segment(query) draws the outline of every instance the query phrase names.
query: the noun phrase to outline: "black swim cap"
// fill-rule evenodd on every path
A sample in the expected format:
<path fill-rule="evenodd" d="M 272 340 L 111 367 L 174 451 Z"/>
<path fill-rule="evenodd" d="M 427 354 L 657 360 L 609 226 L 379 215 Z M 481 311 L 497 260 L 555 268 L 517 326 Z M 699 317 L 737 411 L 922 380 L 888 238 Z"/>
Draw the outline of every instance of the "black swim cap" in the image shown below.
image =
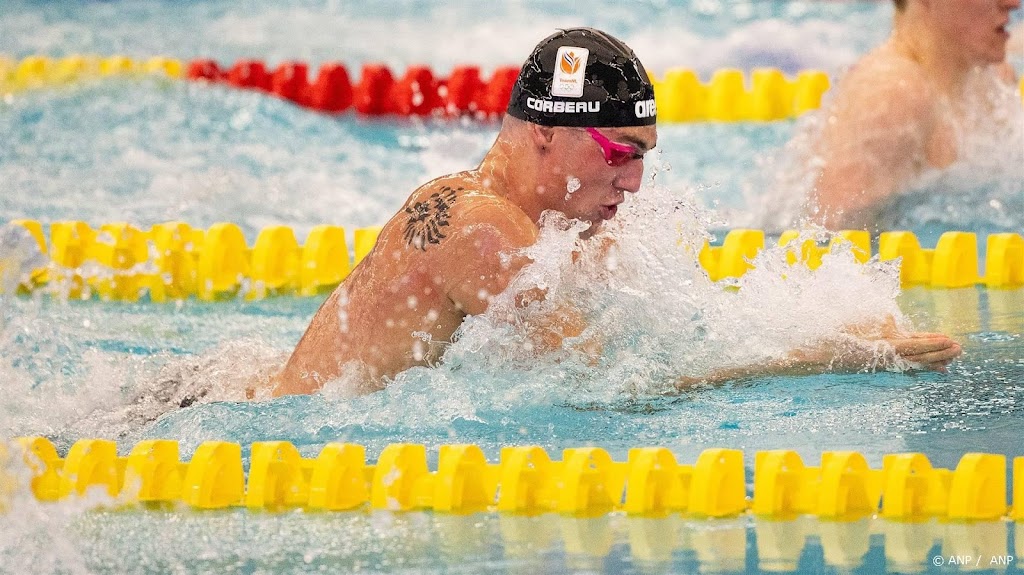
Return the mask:
<path fill-rule="evenodd" d="M 573 28 L 559 31 L 540 42 L 523 65 L 512 91 L 507 113 L 522 120 L 545 126 L 611 127 L 654 125 L 657 121 L 653 86 L 643 66 L 630 48 L 618 39 L 593 28 Z"/>

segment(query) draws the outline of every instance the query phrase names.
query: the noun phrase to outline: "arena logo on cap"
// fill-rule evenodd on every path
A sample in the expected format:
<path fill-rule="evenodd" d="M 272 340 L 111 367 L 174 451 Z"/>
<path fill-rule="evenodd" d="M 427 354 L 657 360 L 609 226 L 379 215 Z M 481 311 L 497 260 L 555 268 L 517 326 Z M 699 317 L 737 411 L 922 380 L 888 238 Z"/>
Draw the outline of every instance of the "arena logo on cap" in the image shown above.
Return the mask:
<path fill-rule="evenodd" d="M 570 97 L 580 98 L 583 94 L 586 65 L 589 54 L 589 49 L 570 46 L 562 46 L 557 50 L 554 72 L 551 89 L 551 96 Z"/>
<path fill-rule="evenodd" d="M 654 99 L 649 99 L 636 102 L 634 108 L 635 116 L 640 119 L 644 118 L 655 117 L 657 113 L 656 105 Z"/>

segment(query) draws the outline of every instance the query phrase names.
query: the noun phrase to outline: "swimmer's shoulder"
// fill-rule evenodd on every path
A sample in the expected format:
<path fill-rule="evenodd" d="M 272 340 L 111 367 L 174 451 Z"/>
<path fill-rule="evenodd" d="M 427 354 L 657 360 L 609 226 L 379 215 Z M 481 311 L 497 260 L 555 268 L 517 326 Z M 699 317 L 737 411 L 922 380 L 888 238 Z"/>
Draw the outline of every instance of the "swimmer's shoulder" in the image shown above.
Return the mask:
<path fill-rule="evenodd" d="M 412 192 L 403 206 L 403 210 L 414 208 L 417 204 L 432 203 L 442 205 L 450 210 L 456 203 L 465 203 L 466 191 L 465 181 L 461 173 L 439 177 L 422 185 Z"/>
<path fill-rule="evenodd" d="M 880 96 L 907 98 L 919 101 L 927 101 L 935 96 L 933 84 L 923 66 L 918 62 L 906 56 L 887 43 L 877 48 L 865 56 L 850 70 L 842 82 L 851 84 L 860 92 L 870 92 Z"/>
<path fill-rule="evenodd" d="M 475 171 L 467 171 L 440 177 L 420 187 L 410 199 L 411 203 L 430 201 L 443 203 L 448 209 L 448 213 L 452 224 L 464 226 L 485 222 L 497 224 L 507 223 L 534 226 L 521 208 L 497 191 Z"/>
<path fill-rule="evenodd" d="M 446 175 L 427 182 L 415 190 L 408 198 L 403 208 L 410 208 L 418 204 L 433 202 L 440 202 L 444 205 L 453 209 L 457 206 L 461 208 L 477 201 L 482 196 L 489 196 L 484 187 L 473 171 L 467 171 Z"/>
<path fill-rule="evenodd" d="M 940 100 L 933 83 L 922 66 L 917 62 L 903 55 L 888 45 L 883 45 L 862 58 L 842 79 L 836 106 L 847 115 L 869 123 L 888 124 L 893 122 L 897 124 L 930 120 L 934 115 Z"/>
<path fill-rule="evenodd" d="M 402 234 L 405 241 L 411 245 L 427 248 L 434 244 L 443 245 L 468 239 L 477 242 L 504 244 L 506 239 L 513 244 L 530 243 L 536 239 L 536 226 L 520 208 L 506 198 L 492 191 L 487 182 L 483 181 L 475 171 L 467 171 L 440 177 L 425 184 L 413 192 L 391 222 L 397 224 L 396 231 Z"/>

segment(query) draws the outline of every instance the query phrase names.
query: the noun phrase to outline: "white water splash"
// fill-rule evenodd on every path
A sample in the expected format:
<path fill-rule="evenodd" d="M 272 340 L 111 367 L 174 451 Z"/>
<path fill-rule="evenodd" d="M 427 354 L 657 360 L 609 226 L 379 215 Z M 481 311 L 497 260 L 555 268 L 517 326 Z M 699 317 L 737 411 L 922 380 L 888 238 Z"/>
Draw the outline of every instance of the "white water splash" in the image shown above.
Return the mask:
<path fill-rule="evenodd" d="M 20 447 L 5 441 L 0 434 L 0 526 L 0 571 L 7 573 L 60 573 L 89 574 L 81 543 L 81 535 L 75 532 L 75 521 L 89 510 L 112 502 L 104 488 L 89 489 L 84 497 L 69 498 L 58 505 L 37 501 L 30 488 L 31 474 L 30 468 L 22 459 Z M 25 550 L 36 550 L 32 554 Z"/>
<path fill-rule="evenodd" d="M 45 267 L 47 259 L 28 230 L 21 226 L 7 223 L 0 225 L 0 298 L 5 294 L 10 295 L 16 293 L 19 287 L 27 287 L 32 285 L 32 277 L 36 270 Z"/>
<path fill-rule="evenodd" d="M 283 364 L 285 357 L 281 349 L 271 347 L 256 338 L 228 341 L 202 354 L 170 357 L 164 353 L 142 357 L 131 354 L 88 350 L 82 355 L 79 367 L 69 376 L 53 370 L 40 383 L 28 372 L 5 361 L 0 361 L 0 375 L 4 379 L 7 396 L 0 404 L 0 438 L 22 435 L 42 435 L 70 440 L 85 437 L 116 439 L 130 438 L 166 413 L 196 404 L 229 401 L 246 401 L 251 394 L 257 400 L 270 398 L 269 376 Z"/>
<path fill-rule="evenodd" d="M 712 283 L 695 258 L 708 235 L 707 226 L 714 216 L 695 207 L 691 191 L 681 196 L 651 183 L 629 201 L 617 219 L 592 241 L 582 243 L 577 236 L 587 225 L 550 212 L 544 217 L 538 242 L 524 251 L 534 262 L 523 269 L 483 315 L 467 318 L 438 369 L 429 374 L 430 385 L 443 389 L 445 399 L 472 378 L 472 405 L 491 408 L 511 393 L 556 401 L 585 402 L 673 391 L 677 378 L 704 377 L 728 368 L 753 366 L 784 358 L 795 349 L 827 345 L 850 351 L 875 349 L 877 359 L 863 369 L 901 369 L 909 366 L 894 359 L 890 346 L 876 342 L 882 325 L 892 317 L 903 329 L 909 325 L 897 306 L 898 270 L 891 264 L 858 264 L 849 249 L 835 249 L 816 271 L 787 265 L 783 248 L 770 247 L 753 261 L 757 267 L 737 281 Z M 541 351 L 535 342 L 565 308 L 578 310 L 588 324 L 579 338 L 567 338 L 561 348 Z M 546 299 L 517 307 L 516 295 L 537 287 L 547 291 Z M 398 375 L 390 388 L 423 381 L 425 371 L 411 370 Z M 580 350 L 595 342 L 603 350 L 597 359 Z M 507 384 L 511 378 L 515 391 L 493 387 L 484 382 Z M 872 326 L 856 337 L 848 332 L 852 326 Z M 725 289 L 731 283 L 739 290 Z"/>
<path fill-rule="evenodd" d="M 568 176 L 566 186 L 566 195 L 564 196 L 564 200 L 569 200 L 572 194 L 579 190 L 581 186 L 581 182 L 577 177 L 573 176 Z"/>

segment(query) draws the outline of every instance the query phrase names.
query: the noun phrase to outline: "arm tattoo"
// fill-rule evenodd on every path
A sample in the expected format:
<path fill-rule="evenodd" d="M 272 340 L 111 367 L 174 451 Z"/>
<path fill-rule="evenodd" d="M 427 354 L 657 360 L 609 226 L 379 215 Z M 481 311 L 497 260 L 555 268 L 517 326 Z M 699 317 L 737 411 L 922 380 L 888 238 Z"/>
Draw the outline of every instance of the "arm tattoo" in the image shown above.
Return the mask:
<path fill-rule="evenodd" d="M 410 215 L 405 227 L 404 236 L 408 244 L 425 252 L 427 244 L 438 244 L 446 236 L 443 232 L 443 228 L 449 226 L 449 210 L 457 198 L 457 192 L 461 192 L 464 188 L 453 189 L 447 186 L 442 186 L 439 192 L 435 192 L 425 201 L 417 202 L 410 207 L 405 208 L 405 212 Z"/>

